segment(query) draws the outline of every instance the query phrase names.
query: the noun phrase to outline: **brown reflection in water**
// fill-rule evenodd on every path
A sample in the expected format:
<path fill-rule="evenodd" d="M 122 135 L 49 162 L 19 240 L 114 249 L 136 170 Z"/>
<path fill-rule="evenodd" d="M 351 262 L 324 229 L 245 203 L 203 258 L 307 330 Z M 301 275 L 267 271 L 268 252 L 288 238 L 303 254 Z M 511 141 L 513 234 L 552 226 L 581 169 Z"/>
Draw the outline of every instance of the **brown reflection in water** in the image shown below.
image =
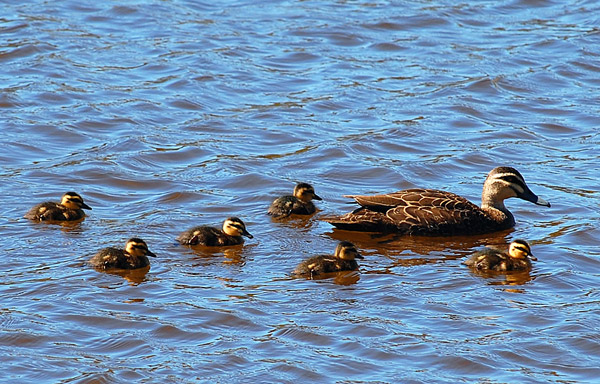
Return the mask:
<path fill-rule="evenodd" d="M 148 266 L 141 268 L 129 270 L 125 269 L 106 269 L 94 268 L 99 272 L 101 272 L 113 275 L 117 275 L 122 277 L 129 282 L 132 286 L 138 285 L 147 280 L 146 275 L 150 269 L 150 264 Z"/>
<path fill-rule="evenodd" d="M 271 222 L 283 225 L 291 228 L 302 229 L 308 229 L 312 227 L 316 222 L 312 219 L 321 210 L 317 209 L 316 213 L 312 215 L 301 215 L 293 214 L 289 216 L 276 218 L 277 217 L 270 216 Z"/>
<path fill-rule="evenodd" d="M 335 239 L 351 241 L 361 249 L 371 249 L 378 253 L 388 256 L 401 256 L 407 253 L 432 257 L 436 260 L 442 259 L 452 260 L 460 258 L 471 253 L 473 249 L 482 246 L 506 246 L 512 229 L 484 235 L 472 236 L 413 236 L 367 232 L 347 231 L 335 228 L 330 232 L 326 234 Z M 421 264 L 428 263 L 415 261 L 411 264 Z"/>
<path fill-rule="evenodd" d="M 360 280 L 360 275 L 359 271 L 340 271 L 336 272 L 325 273 L 313 276 L 297 276 L 296 278 L 300 279 L 313 280 L 320 280 L 333 279 L 332 281 L 336 284 L 345 286 L 355 284 Z"/>
<path fill-rule="evenodd" d="M 476 276 L 488 279 L 494 279 L 486 284 L 491 285 L 501 285 L 514 286 L 523 285 L 535 279 L 535 276 L 531 275 L 529 270 L 525 271 L 509 271 L 505 272 L 491 271 L 484 271 L 472 268 L 469 268 L 472 274 Z M 506 291 L 518 293 L 523 293 L 525 290 L 512 288 L 510 289 L 506 289 Z"/>
<path fill-rule="evenodd" d="M 45 220 L 47 221 L 38 221 L 23 219 L 29 221 L 34 225 L 56 225 L 60 226 L 61 231 L 66 233 L 73 232 L 80 230 L 81 224 L 85 219 L 85 217 L 78 220 L 66 221 Z"/>
<path fill-rule="evenodd" d="M 239 245 L 223 247 L 214 247 L 202 245 L 191 245 L 187 246 L 195 255 L 204 258 L 211 258 L 223 256 L 225 257 L 224 264 L 234 264 L 245 265 L 245 258 L 243 257 L 244 251 L 244 245 Z"/>
<path fill-rule="evenodd" d="M 334 228 L 327 235 L 334 239 L 352 241 L 368 259 L 370 255 L 382 255 L 392 260 L 389 264 L 377 269 L 372 269 L 364 273 L 373 274 L 391 274 L 396 267 L 408 267 L 438 263 L 465 258 L 471 255 L 475 249 L 485 246 L 502 248 L 506 248 L 510 240 L 513 229 L 482 235 L 472 236 L 413 236 L 367 232 L 347 231 Z M 495 281 L 494 284 L 501 284 L 520 285 L 533 279 L 527 274 L 511 272 L 503 282 Z"/>

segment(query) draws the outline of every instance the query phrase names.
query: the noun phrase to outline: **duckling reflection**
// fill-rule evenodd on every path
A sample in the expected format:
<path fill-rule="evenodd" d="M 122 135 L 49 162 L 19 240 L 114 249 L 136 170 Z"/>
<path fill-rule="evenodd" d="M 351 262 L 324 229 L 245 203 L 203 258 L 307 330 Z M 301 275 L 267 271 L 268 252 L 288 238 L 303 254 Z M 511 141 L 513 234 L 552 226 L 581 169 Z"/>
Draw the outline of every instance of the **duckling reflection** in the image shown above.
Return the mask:
<path fill-rule="evenodd" d="M 150 269 L 149 265 L 141 268 L 133 269 L 119 269 L 105 270 L 102 272 L 112 275 L 116 275 L 121 277 L 128 281 L 132 285 L 138 285 L 145 281 L 146 281 L 146 276 Z"/>
<path fill-rule="evenodd" d="M 178 242 L 183 245 L 223 246 L 239 245 L 244 243 L 243 235 L 251 239 L 254 237 L 246 230 L 245 224 L 238 217 L 229 217 L 224 221 L 222 229 L 208 226 L 201 226 L 195 227 L 184 232 L 177 238 Z"/>
<path fill-rule="evenodd" d="M 533 255 L 529 245 L 525 240 L 517 239 L 510 243 L 508 252 L 504 252 L 500 250 L 489 247 L 476 253 L 470 258 L 464 262 L 464 264 L 475 269 L 482 270 L 503 272 L 506 271 L 526 271 L 532 268 L 531 260 L 538 260 Z"/>
<path fill-rule="evenodd" d="M 246 259 L 244 256 L 246 251 L 241 247 L 216 247 L 190 246 L 190 252 L 197 257 L 195 257 L 195 261 L 199 261 L 203 259 L 210 259 L 212 264 L 217 259 L 222 263 L 226 265 L 236 265 L 241 266 L 245 265 Z M 194 267 L 203 265 L 205 264 L 195 264 Z"/>
<path fill-rule="evenodd" d="M 124 249 L 113 247 L 109 247 L 102 249 L 89 260 L 90 264 L 96 268 L 101 270 L 114 269 L 125 269 L 127 270 L 148 267 L 150 263 L 147 256 L 157 257 L 154 253 L 149 250 L 147 245 L 141 238 L 132 238 L 127 241 Z"/>
<path fill-rule="evenodd" d="M 304 215 L 311 215 L 317 210 L 312 200 L 323 200 L 315 192 L 313 187 L 307 183 L 298 183 L 295 187 L 292 195 L 282 196 L 273 201 L 268 210 L 267 214 L 277 218 L 289 217 L 291 214 Z"/>
<path fill-rule="evenodd" d="M 345 271 L 356 271 L 359 267 L 356 259 L 363 259 L 363 257 L 358 251 L 354 244 L 347 241 L 341 241 L 336 247 L 334 255 L 322 255 L 314 256 L 300 263 L 293 272 L 294 275 L 310 277 L 310 278 L 327 273 Z"/>
<path fill-rule="evenodd" d="M 74 221 L 82 219 L 85 217 L 85 213 L 83 209 L 91 210 L 91 207 L 84 203 L 83 198 L 78 194 L 74 192 L 68 192 L 63 195 L 60 203 L 52 202 L 44 202 L 37 205 L 30 209 L 24 216 L 24 218 L 36 221 Z"/>

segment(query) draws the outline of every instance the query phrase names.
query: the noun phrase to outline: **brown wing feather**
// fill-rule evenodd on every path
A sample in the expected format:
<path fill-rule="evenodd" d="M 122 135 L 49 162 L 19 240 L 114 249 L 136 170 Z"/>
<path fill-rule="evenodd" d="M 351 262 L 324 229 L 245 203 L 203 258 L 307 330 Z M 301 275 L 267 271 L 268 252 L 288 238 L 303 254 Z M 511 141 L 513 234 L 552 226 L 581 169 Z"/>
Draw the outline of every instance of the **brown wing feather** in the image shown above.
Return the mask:
<path fill-rule="evenodd" d="M 392 222 L 401 223 L 403 227 L 408 227 L 405 231 L 415 234 L 440 233 L 447 233 L 460 232 L 471 226 L 473 221 L 480 221 L 485 222 L 485 215 L 479 207 L 462 197 L 449 192 L 433 190 L 410 190 L 408 194 L 404 194 L 406 206 L 398 206 L 387 211 L 386 215 Z"/>
<path fill-rule="evenodd" d="M 425 235 L 461 233 L 467 229 L 473 234 L 473 227 L 479 226 L 478 230 L 484 231 L 488 230 L 489 219 L 480 208 L 466 199 L 450 192 L 428 189 L 410 189 L 387 194 L 368 196 L 358 195 L 352 196 L 362 207 L 330 223 L 340 227 L 353 228 L 361 227 L 362 230 L 392 230 L 408 234 L 421 234 Z"/>

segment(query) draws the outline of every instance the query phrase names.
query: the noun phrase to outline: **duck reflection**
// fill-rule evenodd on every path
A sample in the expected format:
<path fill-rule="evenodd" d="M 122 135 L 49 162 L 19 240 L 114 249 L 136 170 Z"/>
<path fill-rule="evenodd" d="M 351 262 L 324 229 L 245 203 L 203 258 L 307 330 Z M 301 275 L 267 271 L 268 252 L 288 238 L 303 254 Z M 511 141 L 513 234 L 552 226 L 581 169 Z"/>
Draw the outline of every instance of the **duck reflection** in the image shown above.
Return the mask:
<path fill-rule="evenodd" d="M 203 258 L 212 258 L 224 256 L 225 260 L 224 259 L 223 264 L 232 264 L 243 265 L 245 264 L 244 251 L 244 246 L 240 245 L 236 246 L 222 247 L 212 247 L 200 245 L 193 245 L 188 247 L 193 253 L 196 256 Z"/>
<path fill-rule="evenodd" d="M 328 280 L 333 281 L 334 284 L 346 286 L 356 284 L 360 279 L 360 272 L 357 270 L 353 271 L 341 271 L 324 273 L 316 275 L 295 275 L 296 278 L 304 278 L 308 280 Z"/>
<path fill-rule="evenodd" d="M 518 286 L 523 285 L 535 279 L 535 276 L 531 276 L 530 270 L 516 271 L 507 271 L 501 272 L 489 270 L 479 270 L 470 268 L 471 273 L 476 276 L 492 280 L 488 282 L 489 285 L 512 286 Z M 524 291 L 517 289 L 509 289 L 509 291 L 522 293 Z"/>
<path fill-rule="evenodd" d="M 346 240 L 351 238 L 353 242 L 361 249 L 374 249 L 378 253 L 389 256 L 400 256 L 407 253 L 427 256 L 431 255 L 436 259 L 448 259 L 452 260 L 463 257 L 469 253 L 469 249 L 476 248 L 488 244 L 506 244 L 507 238 L 513 230 L 508 230 L 482 236 L 454 236 L 450 237 L 440 236 L 413 236 L 401 235 L 390 233 L 386 234 L 350 231 L 334 229 L 326 234 L 335 239 L 340 240 Z"/>
<path fill-rule="evenodd" d="M 131 285 L 135 286 L 147 281 L 146 276 L 150 269 L 149 264 L 148 266 L 136 269 L 108 269 L 94 268 L 99 271 L 107 274 L 120 276 L 127 280 Z"/>

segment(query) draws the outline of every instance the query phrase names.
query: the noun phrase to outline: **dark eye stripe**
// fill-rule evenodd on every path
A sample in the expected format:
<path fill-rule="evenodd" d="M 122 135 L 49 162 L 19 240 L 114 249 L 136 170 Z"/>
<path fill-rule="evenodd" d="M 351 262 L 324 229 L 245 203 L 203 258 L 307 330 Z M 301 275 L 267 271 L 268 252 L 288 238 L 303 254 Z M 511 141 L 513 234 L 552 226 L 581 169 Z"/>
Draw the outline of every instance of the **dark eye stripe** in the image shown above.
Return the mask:
<path fill-rule="evenodd" d="M 529 253 L 530 251 L 530 250 L 524 247 L 518 246 L 515 247 L 515 248 L 522 251 L 526 253 Z"/>
<path fill-rule="evenodd" d="M 515 184 L 521 186 L 525 185 L 524 184 L 522 180 L 515 176 L 510 175 L 506 175 L 506 176 L 501 177 L 501 179 L 510 183 Z"/>

